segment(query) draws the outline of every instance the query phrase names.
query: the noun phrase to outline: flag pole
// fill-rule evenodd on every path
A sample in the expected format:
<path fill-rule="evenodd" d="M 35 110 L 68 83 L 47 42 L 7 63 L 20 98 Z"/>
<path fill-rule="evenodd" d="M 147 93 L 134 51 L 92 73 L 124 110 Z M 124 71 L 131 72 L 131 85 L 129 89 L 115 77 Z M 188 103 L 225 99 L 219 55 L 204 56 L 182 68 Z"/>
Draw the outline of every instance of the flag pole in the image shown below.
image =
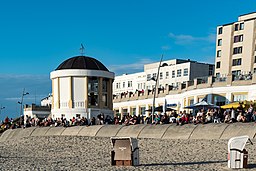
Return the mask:
<path fill-rule="evenodd" d="M 154 118 L 155 106 L 155 100 L 156 96 L 157 86 L 159 74 L 160 69 L 163 57 L 163 53 L 161 56 L 160 62 L 158 68 L 157 77 L 155 81 L 155 85 L 154 89 L 155 87 L 153 99 L 152 114 L 152 124 L 154 122 Z"/>

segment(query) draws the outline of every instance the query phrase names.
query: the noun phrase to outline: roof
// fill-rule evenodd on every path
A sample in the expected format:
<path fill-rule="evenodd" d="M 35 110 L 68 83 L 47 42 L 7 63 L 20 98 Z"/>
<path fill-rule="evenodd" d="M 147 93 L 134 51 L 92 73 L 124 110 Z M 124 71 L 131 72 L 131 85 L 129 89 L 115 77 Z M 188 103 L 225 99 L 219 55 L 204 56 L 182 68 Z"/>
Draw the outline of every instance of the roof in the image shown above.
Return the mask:
<path fill-rule="evenodd" d="M 98 70 L 109 71 L 101 62 L 94 58 L 86 56 L 76 56 L 71 58 L 70 58 L 61 63 L 56 69 L 56 70 L 71 69 L 83 69 L 94 70 Z"/>

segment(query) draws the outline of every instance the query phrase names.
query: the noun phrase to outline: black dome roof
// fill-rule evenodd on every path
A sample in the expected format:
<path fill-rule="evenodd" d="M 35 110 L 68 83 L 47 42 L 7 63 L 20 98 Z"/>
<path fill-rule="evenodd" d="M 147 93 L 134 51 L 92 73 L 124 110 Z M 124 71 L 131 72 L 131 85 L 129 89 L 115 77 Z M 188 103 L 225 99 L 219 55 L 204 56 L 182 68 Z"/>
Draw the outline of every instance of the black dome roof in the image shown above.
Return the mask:
<path fill-rule="evenodd" d="M 81 69 L 98 70 L 109 71 L 101 62 L 91 57 L 85 56 L 77 56 L 68 59 L 61 63 L 56 69 L 56 70 L 69 69 Z"/>

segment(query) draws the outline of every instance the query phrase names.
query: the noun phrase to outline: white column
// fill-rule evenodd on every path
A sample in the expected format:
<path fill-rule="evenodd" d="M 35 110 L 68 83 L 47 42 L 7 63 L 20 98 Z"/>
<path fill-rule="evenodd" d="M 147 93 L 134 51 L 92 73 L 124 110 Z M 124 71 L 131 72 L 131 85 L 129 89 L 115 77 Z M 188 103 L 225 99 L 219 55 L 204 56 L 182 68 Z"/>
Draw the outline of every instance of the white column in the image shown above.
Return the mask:
<path fill-rule="evenodd" d="M 136 115 L 138 116 L 140 113 L 139 107 L 141 106 L 137 105 L 136 106 Z"/>
<path fill-rule="evenodd" d="M 226 95 L 226 104 L 230 103 L 232 100 L 232 93 L 231 92 L 227 92 Z"/>

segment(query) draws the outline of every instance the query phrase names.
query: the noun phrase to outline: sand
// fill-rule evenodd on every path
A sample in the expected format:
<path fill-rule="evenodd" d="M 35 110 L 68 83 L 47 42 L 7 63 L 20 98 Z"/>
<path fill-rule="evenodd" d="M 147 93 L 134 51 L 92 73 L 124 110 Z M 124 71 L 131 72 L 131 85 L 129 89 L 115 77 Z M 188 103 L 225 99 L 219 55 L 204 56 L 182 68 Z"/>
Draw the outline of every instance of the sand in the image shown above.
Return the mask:
<path fill-rule="evenodd" d="M 6 141 L 0 144 L 0 170 L 100 170 L 104 171 L 109 170 L 156 170 L 160 171 L 169 170 L 231 170 L 227 168 L 227 140 L 171 140 L 149 139 L 139 139 L 140 166 L 121 167 L 111 166 L 111 162 L 110 153 L 112 149 L 111 143 L 109 138 L 59 136 L 53 137 L 29 137 L 14 141 Z M 247 145 L 246 148 L 249 152 L 249 163 L 250 170 L 256 170 L 256 141 L 254 141 L 255 145 Z"/>

